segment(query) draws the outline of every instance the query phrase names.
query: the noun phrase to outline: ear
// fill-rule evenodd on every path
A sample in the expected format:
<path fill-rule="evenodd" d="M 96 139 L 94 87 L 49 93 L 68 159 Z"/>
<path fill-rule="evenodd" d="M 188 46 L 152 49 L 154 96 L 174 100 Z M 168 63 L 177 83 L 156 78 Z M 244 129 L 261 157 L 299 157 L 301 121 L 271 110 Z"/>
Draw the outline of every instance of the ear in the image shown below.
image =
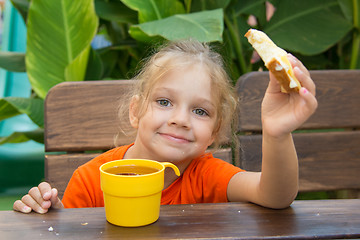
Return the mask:
<path fill-rule="evenodd" d="M 137 129 L 139 124 L 139 119 L 138 115 L 139 109 L 138 110 L 139 104 L 139 97 L 140 96 L 136 95 L 131 98 L 131 99 L 129 107 L 129 117 L 130 123 L 132 127 Z"/>

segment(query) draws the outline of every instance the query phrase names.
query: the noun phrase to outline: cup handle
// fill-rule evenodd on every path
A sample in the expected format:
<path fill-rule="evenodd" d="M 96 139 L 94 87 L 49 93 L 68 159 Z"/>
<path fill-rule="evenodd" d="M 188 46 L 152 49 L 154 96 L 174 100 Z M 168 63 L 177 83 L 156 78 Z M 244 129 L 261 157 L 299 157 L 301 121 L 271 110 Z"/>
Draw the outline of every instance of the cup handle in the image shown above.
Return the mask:
<path fill-rule="evenodd" d="M 161 162 L 161 163 L 165 168 L 168 167 L 172 168 L 177 176 L 180 176 L 180 172 L 176 165 L 173 164 L 169 162 Z"/>

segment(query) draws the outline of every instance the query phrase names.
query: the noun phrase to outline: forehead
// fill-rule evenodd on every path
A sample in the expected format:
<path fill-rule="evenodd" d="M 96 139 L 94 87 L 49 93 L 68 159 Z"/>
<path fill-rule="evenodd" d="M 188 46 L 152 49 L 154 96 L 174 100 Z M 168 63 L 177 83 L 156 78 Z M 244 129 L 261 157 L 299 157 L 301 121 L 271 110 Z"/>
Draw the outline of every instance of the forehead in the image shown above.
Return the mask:
<path fill-rule="evenodd" d="M 211 80 L 207 72 L 202 70 L 201 67 L 193 66 L 186 68 L 175 68 L 169 71 L 160 79 L 154 84 L 152 90 L 150 94 L 151 98 L 163 97 L 171 99 L 173 101 L 178 101 L 187 102 L 188 104 L 201 106 L 206 108 L 217 109 L 216 99 L 214 96 L 212 87 Z"/>
<path fill-rule="evenodd" d="M 198 64 L 196 65 L 192 65 L 180 67 L 175 67 L 170 69 L 163 74 L 153 85 L 153 90 L 164 88 L 178 90 L 190 91 L 195 92 L 193 91 L 198 91 L 198 93 L 203 93 L 207 95 L 211 96 L 213 91 L 212 88 L 212 82 L 210 77 L 208 73 L 204 67 Z"/>

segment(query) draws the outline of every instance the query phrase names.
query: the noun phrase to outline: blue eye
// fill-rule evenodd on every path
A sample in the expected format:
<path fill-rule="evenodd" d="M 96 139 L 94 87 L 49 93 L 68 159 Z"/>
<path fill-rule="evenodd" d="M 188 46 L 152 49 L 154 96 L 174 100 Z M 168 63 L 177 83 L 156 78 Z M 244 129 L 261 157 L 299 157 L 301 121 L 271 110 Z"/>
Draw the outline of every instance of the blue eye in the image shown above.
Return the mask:
<path fill-rule="evenodd" d="M 162 106 L 171 106 L 171 104 L 169 100 L 165 99 L 161 99 L 157 100 L 157 103 Z"/>
<path fill-rule="evenodd" d="M 209 114 L 203 109 L 194 109 L 193 112 L 198 115 L 201 116 L 208 116 Z"/>

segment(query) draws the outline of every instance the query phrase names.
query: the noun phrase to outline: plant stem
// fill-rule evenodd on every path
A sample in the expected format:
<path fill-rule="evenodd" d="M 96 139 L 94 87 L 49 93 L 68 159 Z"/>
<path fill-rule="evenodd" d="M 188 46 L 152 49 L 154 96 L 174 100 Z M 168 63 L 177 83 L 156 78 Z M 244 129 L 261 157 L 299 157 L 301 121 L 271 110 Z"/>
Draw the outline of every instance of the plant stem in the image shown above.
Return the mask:
<path fill-rule="evenodd" d="M 185 3 L 186 7 L 186 12 L 189 13 L 190 13 L 191 9 L 191 4 L 192 0 L 188 0 L 187 3 L 186 5 Z"/>
<path fill-rule="evenodd" d="M 350 64 L 350 69 L 356 69 L 358 61 L 359 53 L 360 37 L 359 32 L 360 28 L 358 19 L 359 19 L 358 13 L 359 15 L 359 9 L 358 0 L 353 0 L 353 16 L 354 30 L 353 35 L 352 50 Z"/>
<path fill-rule="evenodd" d="M 238 66 L 240 69 L 240 74 L 247 72 L 247 68 L 246 65 L 242 48 L 240 38 L 239 40 L 239 35 L 226 14 L 224 14 L 224 19 L 230 34 L 231 39 L 235 49 L 235 55 L 237 56 L 238 62 Z"/>

